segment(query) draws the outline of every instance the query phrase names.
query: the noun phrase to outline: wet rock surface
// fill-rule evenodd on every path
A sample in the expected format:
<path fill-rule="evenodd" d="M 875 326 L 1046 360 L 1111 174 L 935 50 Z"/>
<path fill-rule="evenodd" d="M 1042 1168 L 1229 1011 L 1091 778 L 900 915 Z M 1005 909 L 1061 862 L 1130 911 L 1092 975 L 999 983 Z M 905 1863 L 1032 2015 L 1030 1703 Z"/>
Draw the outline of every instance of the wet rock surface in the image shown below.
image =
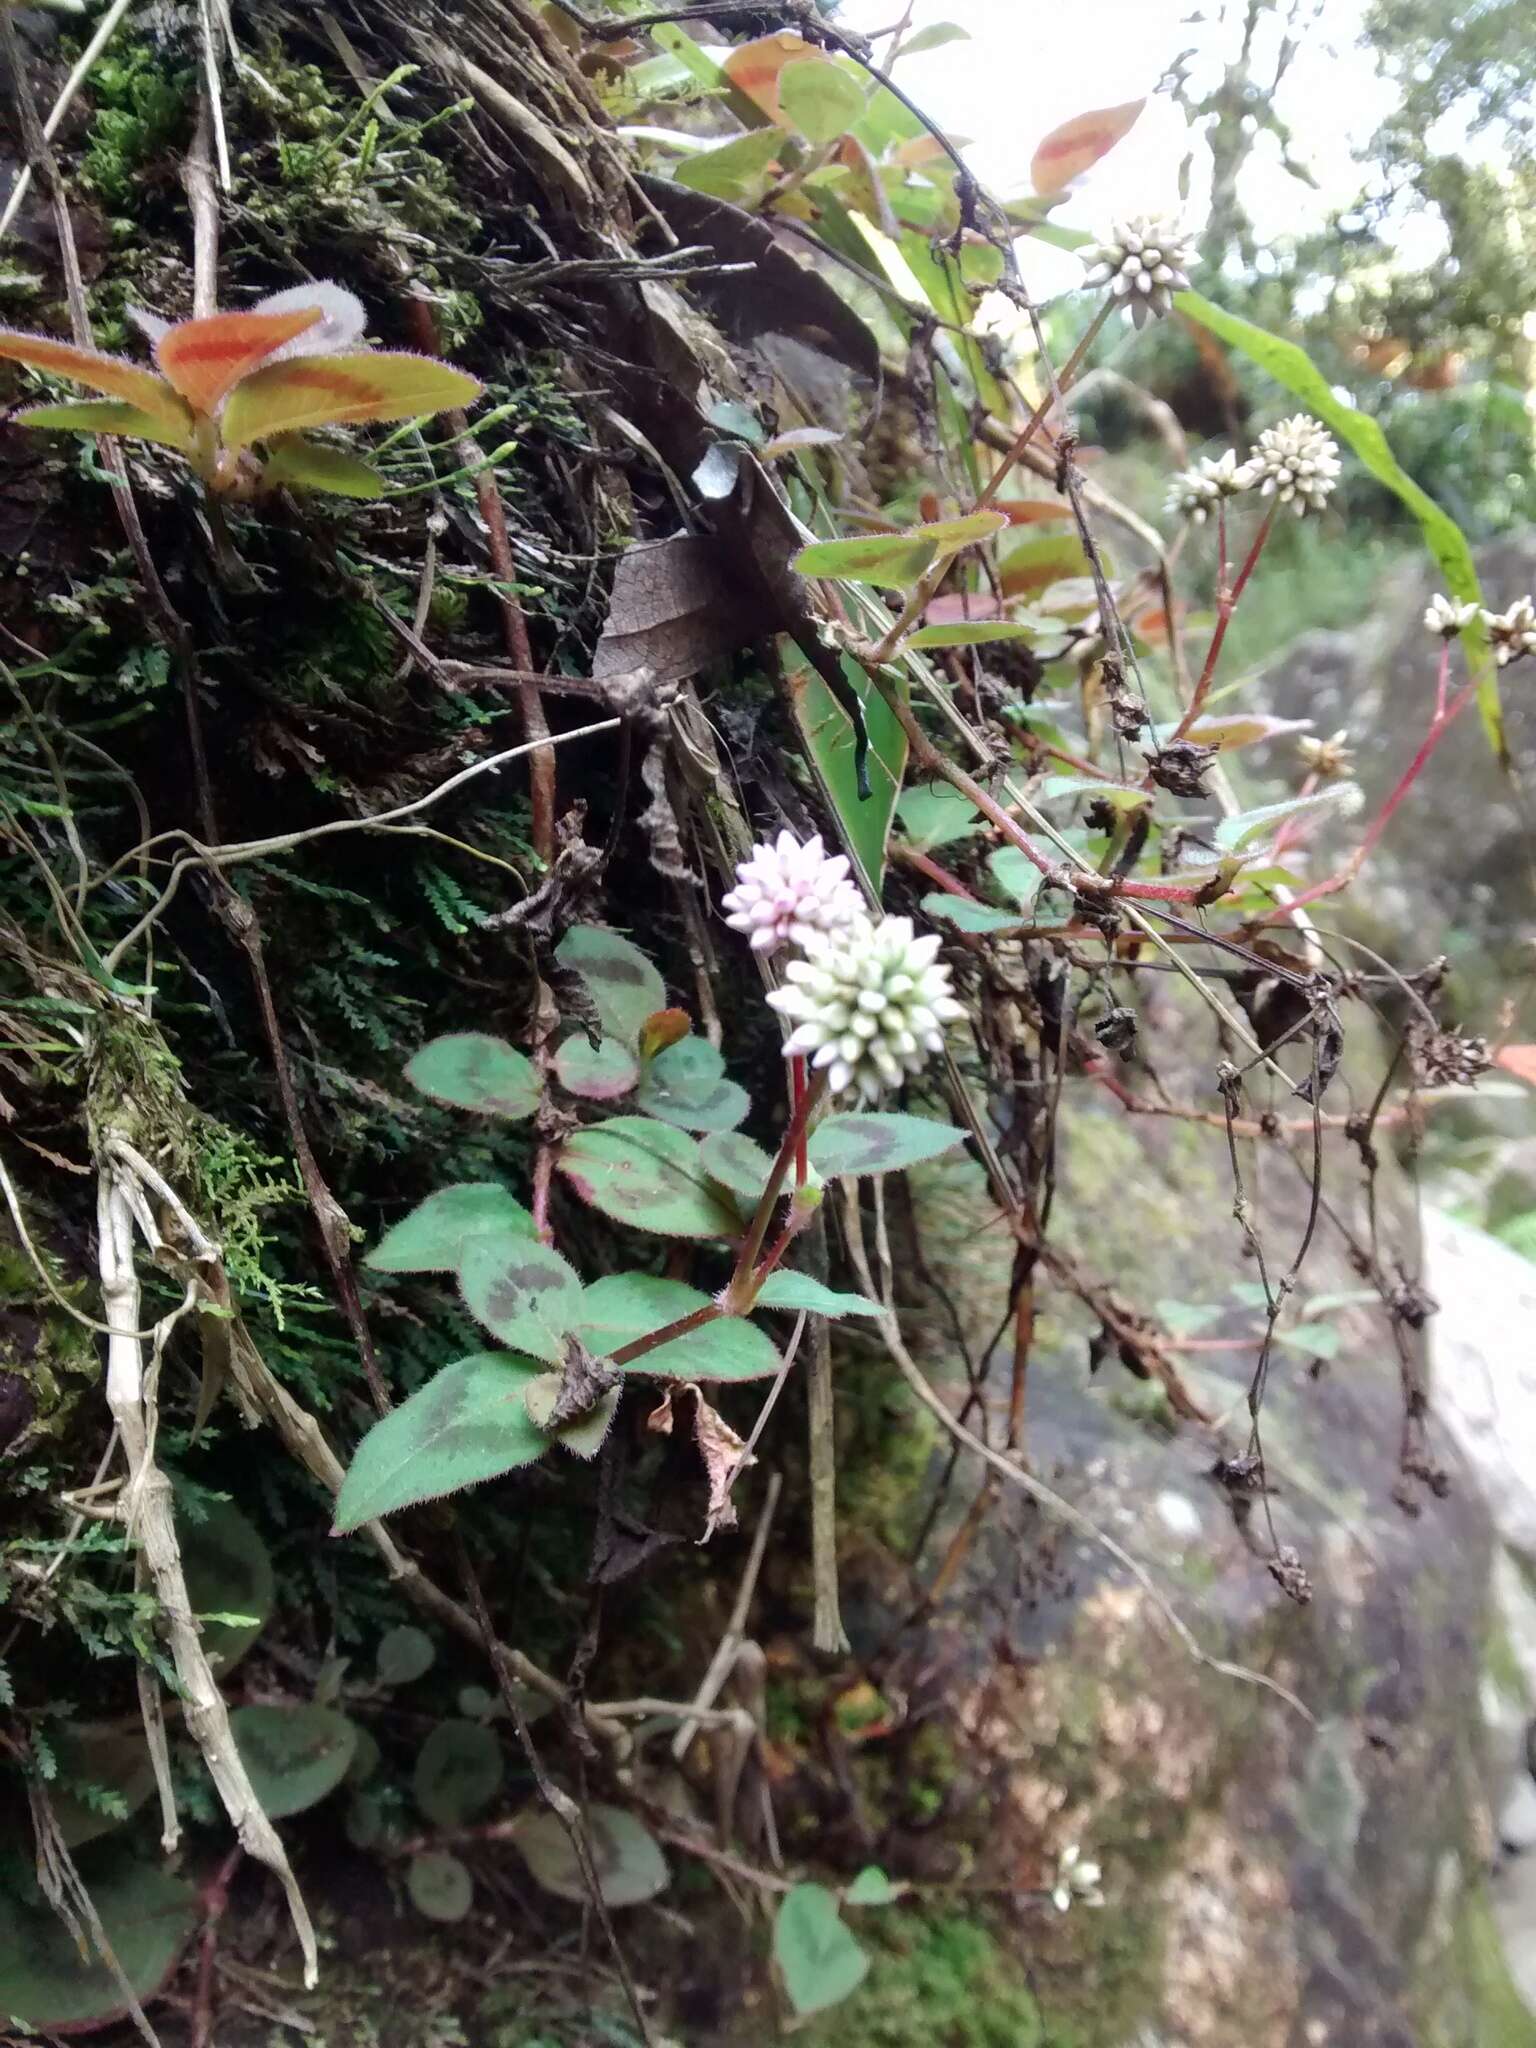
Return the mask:
<path fill-rule="evenodd" d="M 1244 1666 L 1272 1686 L 1201 1663 L 1121 1563 L 1005 1487 L 986 1503 L 940 1597 L 912 1617 L 917 1588 L 880 1545 L 851 1543 L 844 1592 L 864 1670 L 897 1723 L 847 1762 L 859 1847 L 898 1876 L 973 1893 L 1037 2006 L 1041 2039 L 1091 2048 L 1530 2048 L 1536 2027 L 1510 1972 L 1529 1974 L 1532 1857 L 1500 1847 L 1523 1765 L 1513 1731 L 1526 1725 L 1495 1575 L 1508 1564 L 1461 1430 L 1432 1420 L 1420 1457 L 1435 1483 L 1403 1477 L 1404 1376 L 1386 1313 L 1366 1295 L 1341 1233 L 1325 1226 L 1305 1270 L 1301 1305 L 1340 1298 L 1301 1328 L 1338 1330 L 1332 1357 L 1277 1347 L 1261 1419 L 1272 1488 L 1267 1502 L 1220 1483 L 1212 1467 L 1246 1449 L 1245 1397 L 1261 1327 L 1233 1223 L 1223 1135 L 1177 1120 L 1127 1117 L 1077 1082 L 1052 1234 L 1139 1302 L 1198 1312 L 1200 1347 L 1178 1354 L 1179 1370 L 1215 1427 L 1176 1421 L 1161 1391 L 1111 1363 L 1089 1374 L 1086 1318 L 1058 1294 L 1044 1295 L 1025 1409 L 1030 1468 L 1137 1559 L 1210 1657 Z M 994 1326 L 1006 1297 L 1007 1258 L 969 1168 L 932 1184 L 924 1206 L 930 1253 L 977 1331 Z M 1244 1163 L 1269 1255 L 1284 1269 L 1306 1223 L 1307 1193 L 1294 1164 L 1273 1144 Z M 1072 1843 L 1104 1867 L 1105 1906 L 1057 1913 L 1047 1900 L 1059 1855 Z M 1418 1273 L 1412 1205 L 1389 1164 L 1378 1191 L 1383 1263 Z M 1508 1333 L 1464 1318 L 1460 1287 L 1447 1290 L 1445 1355 L 1476 1352 L 1494 1375 L 1509 1371 Z M 1363 1229 L 1358 1164 L 1328 1143 L 1328 1199 L 1351 1230 Z M 924 1562 L 930 1583 L 982 1479 L 964 1463 Z M 904 2043 L 919 2032 L 860 2031 L 862 1993 L 813 2040 Z M 1300 1605 L 1270 1570 L 1276 1543 L 1293 1553 L 1312 1595 Z M 1007 1406 L 1008 1358 L 993 1365 L 993 1440 Z M 1205 1099 L 1192 1071 L 1184 1097 Z"/>

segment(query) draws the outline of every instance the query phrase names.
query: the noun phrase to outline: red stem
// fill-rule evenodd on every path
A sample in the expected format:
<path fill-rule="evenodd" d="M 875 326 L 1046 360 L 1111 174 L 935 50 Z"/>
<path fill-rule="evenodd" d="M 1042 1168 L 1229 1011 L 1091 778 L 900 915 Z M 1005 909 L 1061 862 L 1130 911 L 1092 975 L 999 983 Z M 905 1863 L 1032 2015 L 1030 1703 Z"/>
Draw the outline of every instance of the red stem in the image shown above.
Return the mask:
<path fill-rule="evenodd" d="M 1217 598 L 1218 615 L 1203 667 L 1189 704 L 1172 736 L 1172 741 L 1180 740 L 1199 716 L 1209 693 L 1232 616 L 1272 529 L 1279 501 L 1268 509 L 1230 591 L 1226 586 L 1225 520 L 1223 500 L 1219 513 L 1221 560 Z"/>
<path fill-rule="evenodd" d="M 971 901 L 977 900 L 959 879 L 924 852 L 901 843 L 894 851 L 902 864 L 911 868 L 937 884 L 944 892 Z"/>
<path fill-rule="evenodd" d="M 808 1175 L 808 1159 L 804 1115 L 804 1105 L 807 1083 L 805 1058 L 802 1053 L 791 1056 L 792 1121 L 798 1122 L 800 1133 L 795 1145 L 795 1180 L 797 1189 L 804 1186 Z"/>
<path fill-rule="evenodd" d="M 1332 876 L 1299 893 L 1286 904 L 1257 922 L 1261 925 L 1285 919 L 1295 910 L 1340 891 L 1354 880 L 1446 732 L 1477 694 L 1478 683 L 1474 676 L 1443 710 L 1438 707 L 1420 746 L 1349 860 Z M 1448 668 L 1449 645 L 1443 665 Z"/>

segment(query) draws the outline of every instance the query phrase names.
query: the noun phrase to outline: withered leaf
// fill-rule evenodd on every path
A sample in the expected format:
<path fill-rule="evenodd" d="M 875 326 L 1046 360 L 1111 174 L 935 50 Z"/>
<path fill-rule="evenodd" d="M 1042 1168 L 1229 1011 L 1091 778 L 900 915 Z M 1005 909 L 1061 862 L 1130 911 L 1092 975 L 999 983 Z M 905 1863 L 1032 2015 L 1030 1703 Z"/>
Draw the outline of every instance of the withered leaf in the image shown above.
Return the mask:
<path fill-rule="evenodd" d="M 718 276 L 702 275 L 692 281 L 692 291 L 733 340 L 749 346 L 765 333 L 787 334 L 842 362 L 856 373 L 875 380 L 880 372 L 879 348 L 869 328 L 816 270 L 792 256 L 763 221 L 730 203 L 663 179 L 642 176 L 639 181 L 647 196 L 686 245 L 706 248 L 723 265 L 749 265 Z"/>
<path fill-rule="evenodd" d="M 657 682 L 683 680 L 771 628 L 774 623 L 739 577 L 734 582 L 724 573 L 718 549 L 707 539 L 682 533 L 664 540 L 637 543 L 618 558 L 608 616 L 594 655 L 592 673 L 596 680 L 647 669 Z"/>

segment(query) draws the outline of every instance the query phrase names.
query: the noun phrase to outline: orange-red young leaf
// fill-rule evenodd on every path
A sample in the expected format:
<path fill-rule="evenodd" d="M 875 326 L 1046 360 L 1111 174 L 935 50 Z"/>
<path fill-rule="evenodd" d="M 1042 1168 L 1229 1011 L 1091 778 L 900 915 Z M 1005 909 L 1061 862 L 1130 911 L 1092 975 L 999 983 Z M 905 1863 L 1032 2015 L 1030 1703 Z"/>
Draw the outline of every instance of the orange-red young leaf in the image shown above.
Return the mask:
<path fill-rule="evenodd" d="M 799 35 L 791 31 L 778 31 L 736 47 L 725 60 L 721 67 L 726 77 L 776 123 L 784 122 L 779 95 L 779 77 L 787 63 L 817 57 L 818 53 Z"/>
<path fill-rule="evenodd" d="M 1524 1044 L 1505 1045 L 1493 1054 L 1494 1060 L 1499 1067 L 1536 1087 L 1536 1046 Z"/>
<path fill-rule="evenodd" d="M 0 357 L 67 378 L 144 410 L 179 432 L 186 432 L 191 424 L 188 408 L 161 377 L 120 358 L 81 348 L 48 337 L 0 329 Z"/>
<path fill-rule="evenodd" d="M 17 424 L 30 428 L 96 433 L 116 433 L 150 441 L 188 453 L 194 446 L 190 425 L 177 425 L 120 400 L 102 399 L 27 408 L 15 416 Z"/>
<path fill-rule="evenodd" d="M 297 358 L 259 369 L 232 390 L 222 418 L 221 433 L 225 445 L 234 450 L 282 433 L 325 425 L 400 420 L 469 404 L 482 390 L 476 379 L 435 359 L 408 353 L 367 352 L 326 357 Z"/>
<path fill-rule="evenodd" d="M 1120 105 L 1082 113 L 1050 132 L 1037 147 L 1032 161 L 1031 176 L 1035 194 L 1053 198 L 1106 154 L 1129 131 L 1145 107 L 1144 98 Z"/>
<path fill-rule="evenodd" d="M 317 325 L 324 315 L 321 305 L 314 304 L 288 311 L 268 312 L 233 312 L 182 322 L 171 327 L 155 341 L 155 358 L 166 378 L 197 412 L 211 415 L 232 389 L 283 344 Z"/>

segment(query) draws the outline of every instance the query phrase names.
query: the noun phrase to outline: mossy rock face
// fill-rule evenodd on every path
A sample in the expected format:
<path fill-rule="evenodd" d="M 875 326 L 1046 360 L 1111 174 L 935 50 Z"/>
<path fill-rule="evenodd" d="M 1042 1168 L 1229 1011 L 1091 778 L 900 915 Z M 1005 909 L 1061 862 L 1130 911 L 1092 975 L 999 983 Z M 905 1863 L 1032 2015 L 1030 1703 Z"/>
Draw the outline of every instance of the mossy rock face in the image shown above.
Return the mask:
<path fill-rule="evenodd" d="M 985 1955 L 957 1965 L 973 1992 L 958 2020 L 919 1970 L 879 1954 L 838 2040 L 982 2042 L 988 2001 L 1029 1998 L 1051 2040 L 1086 2048 L 1175 2041 L 1183 2048 L 1288 2048 L 1319 2039 L 1390 2045 L 1536 2042 L 1504 1972 L 1482 1888 L 1489 1837 L 1478 1697 L 1490 1616 L 1488 1519 L 1467 1473 L 1451 1462 L 1446 1496 L 1407 1491 L 1399 1461 L 1405 1384 L 1386 1315 L 1368 1303 L 1339 1233 L 1322 1233 L 1305 1270 L 1304 1294 L 1355 1297 L 1309 1327 L 1336 1327 L 1339 1347 L 1326 1361 L 1277 1347 L 1262 1415 L 1276 1538 L 1294 1549 L 1312 1587 L 1309 1604 L 1290 1599 L 1272 1574 L 1262 1500 L 1237 1515 L 1212 1466 L 1245 1449 L 1245 1395 L 1262 1320 L 1232 1284 L 1253 1279 L 1233 1223 L 1224 1131 L 1173 1119 L 1127 1117 L 1077 1083 L 1051 1236 L 1134 1305 L 1208 1311 L 1199 1334 L 1232 1346 L 1175 1354 L 1186 1389 L 1225 1429 L 1178 1421 L 1163 1395 L 1110 1359 L 1090 1375 L 1085 1349 L 1095 1325 L 1077 1300 L 1043 1287 L 1026 1410 L 1030 1469 L 1141 1561 L 1204 1649 L 1299 1695 L 1306 1715 L 1270 1689 L 1197 1662 L 1147 1594 L 1101 1547 L 1004 1490 L 989 1506 L 944 1594 L 913 1623 L 913 1586 L 856 1531 L 847 1544 L 844 1593 L 869 1680 L 906 1721 L 850 1747 L 866 1852 L 897 1877 L 962 1884 Z M 933 1175 L 924 1201 L 925 1247 L 977 1335 L 997 1328 L 1008 1276 L 977 1173 L 963 1164 Z M 1284 1270 L 1307 1219 L 1305 1184 L 1278 1147 L 1244 1146 L 1243 1167 L 1272 1269 Z M 1045 1904 L 1063 1848 L 1103 1864 L 1106 1905 L 1058 1913 Z M 1412 1215 L 1390 1160 L 1378 1190 L 1383 1259 L 1415 1269 Z M 925 1554 L 930 1580 L 980 1481 L 965 1467 Z M 1328 1161 L 1330 1197 L 1352 1222 L 1358 1168 L 1344 1152 Z M 1220 1106 L 1208 1074 L 1162 1075 L 1178 1100 Z M 1007 1355 L 994 1368 L 998 1425 L 1007 1401 Z"/>

